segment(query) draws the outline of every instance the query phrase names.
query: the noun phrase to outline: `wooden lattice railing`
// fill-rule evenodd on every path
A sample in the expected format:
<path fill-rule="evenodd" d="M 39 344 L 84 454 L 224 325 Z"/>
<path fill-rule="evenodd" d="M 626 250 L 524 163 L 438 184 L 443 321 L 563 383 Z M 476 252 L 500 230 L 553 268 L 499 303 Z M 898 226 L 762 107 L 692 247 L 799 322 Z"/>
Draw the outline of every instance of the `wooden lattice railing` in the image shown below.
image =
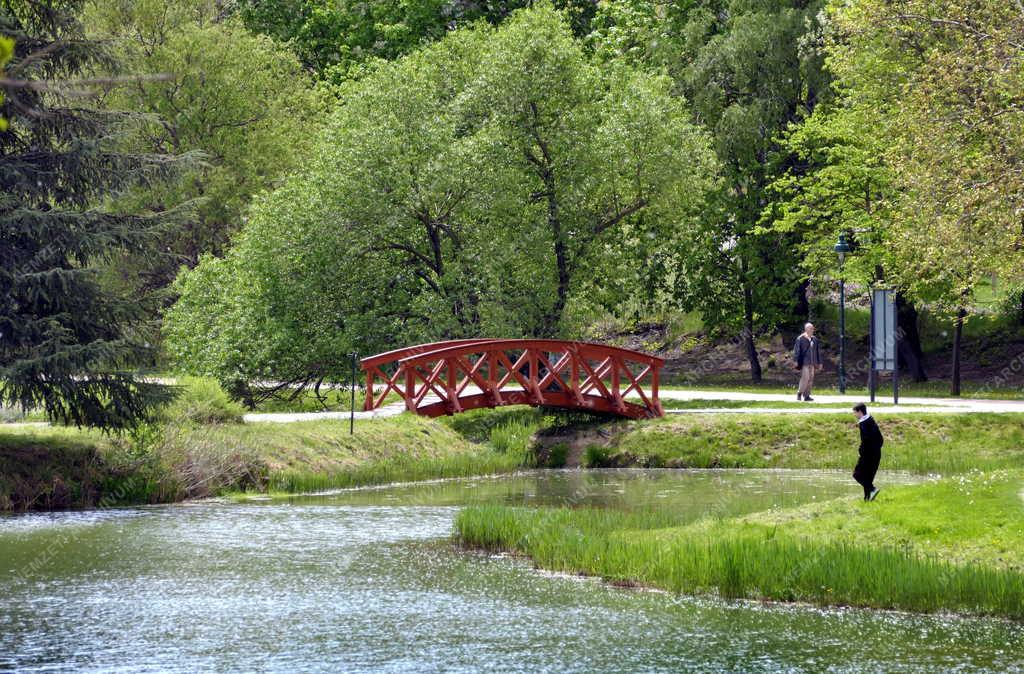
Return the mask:
<path fill-rule="evenodd" d="M 367 376 L 366 410 L 378 409 L 393 391 L 402 397 L 408 410 L 428 416 L 457 413 L 468 409 L 518 404 L 553 406 L 616 414 L 632 418 L 658 417 L 664 414 L 658 398 L 659 371 L 664 360 L 639 352 L 605 345 L 574 341 L 529 339 L 468 339 L 418 345 L 381 354 L 361 360 Z"/>

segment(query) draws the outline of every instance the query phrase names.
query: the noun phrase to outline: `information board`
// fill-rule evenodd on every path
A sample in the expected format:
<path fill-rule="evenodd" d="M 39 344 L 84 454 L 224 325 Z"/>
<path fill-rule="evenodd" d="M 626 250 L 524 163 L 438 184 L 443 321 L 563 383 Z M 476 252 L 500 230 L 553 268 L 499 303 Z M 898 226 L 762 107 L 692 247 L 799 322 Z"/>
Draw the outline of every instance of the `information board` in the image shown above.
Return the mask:
<path fill-rule="evenodd" d="M 874 289 L 872 293 L 872 309 L 871 313 L 872 327 L 871 333 L 873 366 L 876 371 L 893 372 L 897 369 L 897 330 L 895 292 L 890 289 Z"/>

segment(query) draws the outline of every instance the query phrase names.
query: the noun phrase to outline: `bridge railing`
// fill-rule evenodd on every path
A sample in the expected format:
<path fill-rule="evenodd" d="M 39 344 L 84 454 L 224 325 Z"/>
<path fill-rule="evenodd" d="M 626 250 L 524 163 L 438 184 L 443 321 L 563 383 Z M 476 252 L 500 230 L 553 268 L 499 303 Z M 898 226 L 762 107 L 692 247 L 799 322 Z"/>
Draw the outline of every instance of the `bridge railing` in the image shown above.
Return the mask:
<path fill-rule="evenodd" d="M 392 391 L 402 397 L 408 410 L 429 416 L 457 413 L 468 409 L 515 404 L 545 405 L 609 413 L 634 418 L 662 416 L 663 412 L 658 396 L 659 372 L 663 359 L 623 348 L 577 341 L 480 339 L 430 343 L 389 352 L 362 360 L 367 376 L 367 394 L 364 409 L 371 410 L 380 407 Z M 639 398 L 639 404 L 631 401 L 629 397 Z"/>

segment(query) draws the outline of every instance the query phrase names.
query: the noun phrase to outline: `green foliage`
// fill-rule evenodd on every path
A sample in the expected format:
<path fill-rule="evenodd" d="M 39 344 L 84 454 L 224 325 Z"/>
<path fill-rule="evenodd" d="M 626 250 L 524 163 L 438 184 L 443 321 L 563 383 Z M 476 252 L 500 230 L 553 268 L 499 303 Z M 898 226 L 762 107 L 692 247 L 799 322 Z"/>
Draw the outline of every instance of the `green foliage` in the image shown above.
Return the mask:
<path fill-rule="evenodd" d="M 1020 172 L 1006 169 L 1019 155 L 1024 117 L 1015 101 L 1024 87 L 1019 68 L 1008 66 L 1021 58 L 1024 19 L 1011 3 L 988 0 L 968 6 L 956 1 L 901 0 L 895 3 L 863 1 L 830 7 L 826 47 L 829 68 L 837 76 L 838 100 L 826 108 L 819 108 L 805 125 L 792 129 L 788 143 L 805 165 L 775 183 L 783 202 L 774 208 L 777 229 L 809 229 L 809 269 L 827 268 L 827 246 L 838 231 L 855 232 L 858 249 L 851 275 L 865 281 L 876 280 L 881 269 L 887 283 L 900 285 L 912 298 L 950 316 L 971 305 L 970 296 L 989 273 L 996 272 L 1013 284 L 1024 268 L 1020 260 Z"/>
<path fill-rule="evenodd" d="M 489 409 L 484 408 L 468 411 L 448 417 L 442 417 L 440 421 L 471 442 L 484 443 L 492 439 L 496 431 L 500 434 L 502 429 L 509 429 L 507 433 L 516 435 L 525 434 L 531 435 L 542 428 L 558 424 L 559 418 L 540 408 L 523 406 L 514 406 Z M 523 431 L 510 429 L 528 429 Z"/>
<path fill-rule="evenodd" d="M 691 101 L 694 116 L 710 133 L 725 176 L 717 202 L 705 208 L 700 227 L 675 230 L 679 246 L 653 268 L 685 310 L 699 309 L 706 323 L 734 334 L 742 328 L 755 382 L 761 377 L 753 344 L 753 336 L 787 321 L 800 322 L 796 300 L 803 292 L 803 275 L 798 271 L 797 238 L 782 232 L 763 233 L 757 226 L 774 176 L 785 170 L 788 155 L 778 142 L 781 130 L 807 116 L 828 92 L 829 78 L 816 45 L 822 2 L 749 3 L 744 0 L 707 0 L 690 3 L 667 3 L 650 0 L 603 3 L 594 24 L 598 26 L 590 38 L 597 52 L 610 59 L 621 58 L 670 72 L 677 90 Z"/>
<path fill-rule="evenodd" d="M 525 456 L 530 447 L 532 435 L 537 430 L 530 424 L 512 420 L 491 429 L 489 440 L 491 445 L 496 451 L 504 453 L 513 453 Z"/>
<path fill-rule="evenodd" d="M 50 419 L 109 428 L 132 426 L 146 416 L 149 406 L 162 397 L 162 387 L 134 379 L 129 369 L 147 362 L 153 355 L 142 337 L 146 327 L 145 305 L 136 298 L 110 289 L 101 284 L 100 269 L 124 250 L 159 257 L 153 246 L 156 231 L 174 222 L 165 205 L 145 210 L 112 204 L 120 194 L 170 178 L 180 166 L 173 155 L 160 152 L 141 153 L 123 148 L 122 141 L 141 121 L 137 113 L 108 113 L 95 109 L 97 92 L 68 92 L 60 84 L 114 66 L 106 44 L 88 39 L 76 17 L 80 2 L 6 2 L 0 9 L 0 32 L 15 38 L 16 50 L 7 71 L 28 85 L 5 91 L 0 116 L 11 122 L 0 137 L 0 402 L 26 409 L 42 408 Z"/>
<path fill-rule="evenodd" d="M 0 35 L 0 74 L 2 74 L 5 65 L 10 61 L 14 54 L 14 41 L 4 36 Z M 4 118 L 0 116 L 0 132 L 6 131 L 9 122 Z M 0 89 L 0 106 L 3 102 L 3 91 Z"/>
<path fill-rule="evenodd" d="M 308 67 L 337 82 L 358 74 L 362 65 L 377 59 L 396 59 L 441 38 L 449 31 L 479 21 L 499 23 L 515 10 L 533 5 L 529 0 L 506 0 L 479 2 L 464 0 L 418 0 L 414 2 L 383 0 L 367 3 L 350 0 L 240 0 L 237 12 L 249 29 L 288 44 Z M 578 37 L 587 34 L 597 3 L 586 0 L 558 0 L 555 5 L 565 13 Z"/>
<path fill-rule="evenodd" d="M 540 467 L 546 468 L 557 469 L 565 467 L 570 449 L 568 443 L 562 442 L 549 445 L 542 454 L 537 457 Z"/>
<path fill-rule="evenodd" d="M 779 201 L 766 207 L 763 216 L 771 231 L 802 234 L 806 270 L 819 272 L 835 268 L 830 247 L 839 232 L 848 233 L 857 251 L 846 274 L 865 283 L 879 282 L 899 288 L 902 297 L 927 307 L 955 322 L 952 394 L 960 395 L 960 334 L 974 304 L 973 295 L 989 274 L 997 273 L 1012 286 L 1022 279 L 1020 212 L 1021 180 L 1015 164 L 1024 130 L 1024 117 L 1017 102 L 1024 84 L 1016 64 L 1023 57 L 1024 16 L 1007 3 L 991 0 L 966 5 L 957 1 L 901 0 L 897 2 L 863 1 L 831 4 L 826 15 L 824 43 L 829 71 L 835 74 L 838 97 L 827 106 L 817 108 L 805 124 L 791 127 L 786 145 L 799 160 L 771 186 Z M 915 332 L 901 316 L 901 325 L 915 340 Z"/>
<path fill-rule="evenodd" d="M 183 422 L 199 424 L 241 423 L 244 411 L 238 403 L 232 401 L 216 381 L 209 378 L 185 377 L 178 380 L 176 395 L 173 401 L 161 409 L 161 417 L 170 422 L 178 423 Z"/>
<path fill-rule="evenodd" d="M 254 204 L 249 221 L 225 259 L 208 258 L 178 281 L 181 297 L 164 324 L 170 351 L 186 368 L 228 382 L 267 379 L 301 382 L 345 378 L 346 352 L 370 353 L 402 343 L 481 334 L 512 336 L 558 333 L 571 294 L 581 303 L 614 303 L 622 293 L 598 295 L 588 281 L 603 273 L 605 261 L 692 217 L 713 181 L 714 163 L 703 137 L 687 121 L 683 103 L 670 95 L 668 79 L 621 67 L 600 69 L 591 64 L 557 12 L 545 7 L 517 14 L 496 30 L 485 26 L 455 33 L 438 43 L 380 68 L 339 90 L 340 100 L 303 171 Z"/>
<path fill-rule="evenodd" d="M 586 468 L 596 468 L 605 467 L 610 465 L 610 452 L 608 448 L 597 445 L 588 445 L 585 450 L 583 464 Z"/>
<path fill-rule="evenodd" d="M 773 200 L 762 214 L 762 222 L 777 232 L 794 232 L 800 235 L 804 269 L 813 274 L 835 272 L 837 261 L 834 246 L 840 233 L 846 234 L 854 250 L 843 269 L 845 278 L 867 284 L 877 279 L 878 267 L 889 268 L 890 249 L 887 226 L 892 220 L 890 197 L 893 190 L 893 175 L 883 160 L 886 151 L 884 134 L 878 133 L 880 121 L 875 106 L 859 105 L 819 106 L 803 124 L 792 126 L 785 145 L 794 157 L 793 165 L 769 187 Z"/>
<path fill-rule="evenodd" d="M 131 72 L 157 76 L 112 90 L 104 102 L 111 110 L 132 109 L 149 115 L 149 123 L 131 138 L 131 146 L 145 152 L 195 153 L 203 158 L 174 182 L 138 191 L 131 199 L 143 208 L 158 204 L 190 204 L 187 225 L 164 232 L 162 246 L 174 255 L 160 260 L 136 257 L 120 262 L 116 273 L 135 287 L 162 288 L 172 281 L 182 263 L 193 268 L 203 253 L 223 255 L 231 234 L 240 227 L 252 195 L 272 186 L 299 163 L 308 149 L 307 139 L 315 132 L 319 101 L 297 58 L 269 38 L 248 33 L 237 21 L 220 22 L 218 4 L 204 0 L 168 4 L 162 0 L 119 0 L 90 3 L 85 18 L 92 32 L 105 39 L 115 38 L 123 66 Z"/>

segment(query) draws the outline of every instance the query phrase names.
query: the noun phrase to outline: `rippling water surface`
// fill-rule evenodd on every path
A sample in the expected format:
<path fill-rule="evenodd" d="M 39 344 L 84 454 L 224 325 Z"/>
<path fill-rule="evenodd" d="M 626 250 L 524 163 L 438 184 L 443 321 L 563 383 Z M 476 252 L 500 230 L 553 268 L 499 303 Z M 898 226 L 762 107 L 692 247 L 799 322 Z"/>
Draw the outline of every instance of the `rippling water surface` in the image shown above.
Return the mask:
<path fill-rule="evenodd" d="M 678 598 L 661 593 L 616 589 L 595 581 L 534 572 L 526 561 L 465 553 L 448 542 L 457 508 L 468 503 L 585 504 L 625 508 L 670 507 L 683 518 L 757 510 L 858 492 L 845 474 L 810 472 L 595 471 L 543 473 L 349 491 L 288 500 L 238 504 L 210 503 L 74 513 L 32 514 L 0 518 L 0 671 L 481 671 L 702 671 L 771 672 L 1024 671 L 1024 626 L 992 620 L 918 616 L 857 610 L 823 610 Z"/>

